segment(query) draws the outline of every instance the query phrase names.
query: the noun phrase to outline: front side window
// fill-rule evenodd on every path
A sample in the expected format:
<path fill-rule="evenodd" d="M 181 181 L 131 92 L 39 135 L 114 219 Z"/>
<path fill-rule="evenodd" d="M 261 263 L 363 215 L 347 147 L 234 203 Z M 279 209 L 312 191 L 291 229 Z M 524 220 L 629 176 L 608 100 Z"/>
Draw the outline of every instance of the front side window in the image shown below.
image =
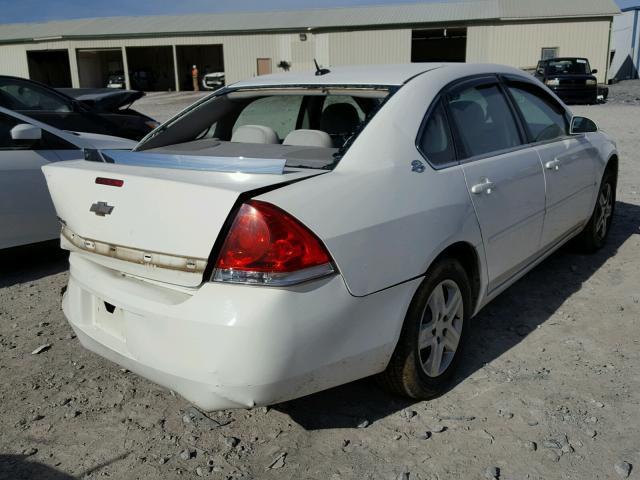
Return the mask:
<path fill-rule="evenodd" d="M 459 143 L 463 150 L 463 158 L 473 157 L 516 147 L 522 143 L 520 137 L 517 125 L 506 99 L 497 84 L 486 84 L 472 87 L 455 92 L 449 95 L 449 108 L 455 125 Z"/>
<path fill-rule="evenodd" d="M 431 164 L 437 167 L 451 164 L 455 162 L 455 154 L 445 111 L 441 101 L 439 101 L 435 109 L 433 109 L 421 134 L 419 141 L 419 148 L 422 153 Z"/>
<path fill-rule="evenodd" d="M 71 112 L 71 106 L 61 98 L 50 92 L 32 85 L 17 81 L 3 80 L 0 83 L 0 97 L 3 103 L 10 105 L 8 108 L 25 111 L 40 111 Z"/>
<path fill-rule="evenodd" d="M 51 133 L 46 130 L 42 130 L 40 139 L 35 141 L 13 140 L 11 136 L 11 130 L 18 125 L 22 123 L 27 123 L 6 115 L 0 114 L 0 150 L 75 150 L 77 147 Z"/>
<path fill-rule="evenodd" d="M 563 137 L 567 135 L 569 126 L 563 109 L 554 102 L 535 86 L 523 85 L 510 85 L 508 88 L 522 116 L 530 135 L 530 141 L 535 142 L 548 141 Z"/>

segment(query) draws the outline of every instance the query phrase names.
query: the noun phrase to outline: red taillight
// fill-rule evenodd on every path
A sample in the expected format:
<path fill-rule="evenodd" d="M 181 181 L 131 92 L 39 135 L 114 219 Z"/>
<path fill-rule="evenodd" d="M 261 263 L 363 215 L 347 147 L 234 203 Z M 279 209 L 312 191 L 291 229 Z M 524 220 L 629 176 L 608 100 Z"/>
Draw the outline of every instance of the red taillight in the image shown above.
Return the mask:
<path fill-rule="evenodd" d="M 98 177 L 95 179 L 95 183 L 98 184 L 102 185 L 118 187 L 122 187 L 124 183 L 124 180 L 118 179 L 108 178 L 102 177 Z"/>
<path fill-rule="evenodd" d="M 334 271 L 330 255 L 317 237 L 296 219 L 274 205 L 260 201 L 252 200 L 242 205 L 231 227 L 223 245 L 215 266 L 214 280 L 239 283 L 249 283 L 279 285 L 288 285 L 326 275 Z"/>

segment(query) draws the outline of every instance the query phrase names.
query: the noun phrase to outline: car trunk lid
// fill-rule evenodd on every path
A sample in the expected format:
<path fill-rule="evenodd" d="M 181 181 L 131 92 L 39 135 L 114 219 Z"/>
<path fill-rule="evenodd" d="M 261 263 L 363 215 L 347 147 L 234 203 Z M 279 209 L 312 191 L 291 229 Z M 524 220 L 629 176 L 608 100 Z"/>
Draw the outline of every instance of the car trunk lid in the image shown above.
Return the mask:
<path fill-rule="evenodd" d="M 112 151 L 89 151 L 87 157 L 98 156 L 106 161 L 75 161 L 55 163 L 42 168 L 58 215 L 63 225 L 62 246 L 107 267 L 123 273 L 162 282 L 191 287 L 201 284 L 213 246 L 240 198 L 250 197 L 255 190 L 259 192 L 323 173 L 318 170 L 285 169 L 283 160 L 200 157 L 180 158 L 176 155 L 169 155 Z"/>

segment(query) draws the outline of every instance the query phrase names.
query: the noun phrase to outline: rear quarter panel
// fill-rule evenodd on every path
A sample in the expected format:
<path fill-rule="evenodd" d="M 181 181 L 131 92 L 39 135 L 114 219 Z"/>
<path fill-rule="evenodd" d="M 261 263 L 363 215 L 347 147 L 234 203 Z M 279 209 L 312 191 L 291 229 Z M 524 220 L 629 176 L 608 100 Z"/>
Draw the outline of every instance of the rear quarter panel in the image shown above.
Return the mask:
<path fill-rule="evenodd" d="M 441 170 L 434 170 L 428 166 L 423 173 L 411 172 L 411 161 L 418 159 L 425 161 L 415 145 L 415 140 L 423 118 L 433 98 L 452 78 L 446 73 L 429 72 L 412 80 L 392 97 L 359 136 L 333 172 L 265 194 L 260 198 L 278 205 L 291 213 L 313 230 L 326 244 L 351 293 L 356 296 L 364 296 L 423 275 L 437 256 L 446 248 L 456 242 L 465 242 L 475 247 L 480 260 L 481 292 L 486 284 L 484 257 L 479 227 L 461 167 L 457 166 Z"/>

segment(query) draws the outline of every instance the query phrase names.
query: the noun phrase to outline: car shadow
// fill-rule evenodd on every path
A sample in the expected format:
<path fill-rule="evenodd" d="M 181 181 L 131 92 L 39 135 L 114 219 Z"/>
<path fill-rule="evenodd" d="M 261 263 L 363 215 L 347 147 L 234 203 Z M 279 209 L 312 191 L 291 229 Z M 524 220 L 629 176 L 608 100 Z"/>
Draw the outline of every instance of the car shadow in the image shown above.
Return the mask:
<path fill-rule="evenodd" d="M 592 255 L 577 254 L 570 244 L 562 248 L 547 259 L 485 307 L 472 322 L 470 342 L 460 369 L 444 395 L 485 365 L 519 344 L 531 332 L 548 320 L 605 262 L 616 254 L 618 250 L 631 236 L 640 234 L 640 206 L 617 201 L 615 216 L 607 243 L 604 248 Z M 371 423 L 411 406 L 418 402 L 384 392 L 369 378 L 278 405 L 274 408 L 288 414 L 291 419 L 307 430 L 315 430 L 329 428 L 355 428 L 365 419 Z"/>
<path fill-rule="evenodd" d="M 23 480 L 76 480 L 80 478 L 87 478 L 103 468 L 119 461 L 127 457 L 131 452 L 125 452 L 101 463 L 75 476 L 66 473 L 41 463 L 34 461 L 30 461 L 28 455 L 20 455 L 0 454 L 0 479 Z"/>
<path fill-rule="evenodd" d="M 68 269 L 68 253 L 60 248 L 58 240 L 31 245 L 11 248 L 9 249 L 0 250 L 0 288 L 28 282 L 36 280 L 40 278 L 62 272 Z"/>
<path fill-rule="evenodd" d="M 77 477 L 72 476 L 48 466 L 34 461 L 30 461 L 28 456 L 24 455 L 16 455 L 0 454 L 0 478 L 15 480 L 75 480 Z"/>

